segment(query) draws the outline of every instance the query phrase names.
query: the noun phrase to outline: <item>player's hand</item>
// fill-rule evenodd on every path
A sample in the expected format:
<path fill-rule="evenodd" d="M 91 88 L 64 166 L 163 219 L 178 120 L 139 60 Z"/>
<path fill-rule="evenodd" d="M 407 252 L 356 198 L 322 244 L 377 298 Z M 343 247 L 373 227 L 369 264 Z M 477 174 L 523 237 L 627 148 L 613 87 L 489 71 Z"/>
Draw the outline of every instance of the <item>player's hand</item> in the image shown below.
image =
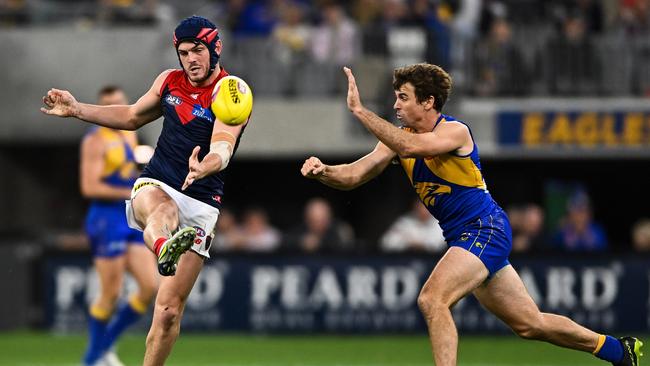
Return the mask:
<path fill-rule="evenodd" d="M 363 109 L 363 105 L 362 105 L 358 89 L 356 83 L 355 78 L 351 70 L 347 67 L 343 68 L 348 80 L 348 85 L 347 104 L 350 111 L 354 113 L 359 111 Z"/>
<path fill-rule="evenodd" d="M 46 107 L 41 107 L 40 111 L 48 115 L 53 115 L 61 117 L 73 117 L 78 116 L 79 104 L 69 91 L 52 88 L 48 91 L 47 95 L 43 97 L 43 102 Z"/>
<path fill-rule="evenodd" d="M 315 179 L 323 175 L 324 171 L 325 171 L 326 165 L 321 162 L 318 158 L 314 157 L 310 157 L 305 161 L 301 170 L 302 175 L 307 178 Z"/>
<path fill-rule="evenodd" d="M 184 190 L 191 185 L 194 181 L 205 177 L 206 173 L 204 168 L 198 158 L 198 154 L 200 150 L 200 146 L 196 146 L 193 151 L 188 161 L 189 168 L 189 172 L 185 179 L 184 183 L 181 189 Z"/>

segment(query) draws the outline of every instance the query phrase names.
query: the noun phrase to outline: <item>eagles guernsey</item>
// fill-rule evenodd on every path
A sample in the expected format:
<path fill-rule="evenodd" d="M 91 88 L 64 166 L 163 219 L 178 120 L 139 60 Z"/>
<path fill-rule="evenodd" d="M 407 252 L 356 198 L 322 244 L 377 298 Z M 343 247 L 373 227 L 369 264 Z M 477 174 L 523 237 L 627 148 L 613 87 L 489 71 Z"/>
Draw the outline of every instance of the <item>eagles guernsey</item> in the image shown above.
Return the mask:
<path fill-rule="evenodd" d="M 125 204 L 124 200 L 103 200 L 93 199 L 90 204 L 86 219 L 85 227 L 91 243 L 91 250 L 94 256 L 111 257 L 123 254 L 127 247 L 127 243 L 143 243 L 142 233 L 129 228 L 124 216 Z M 105 141 L 104 168 L 101 176 L 103 182 L 112 186 L 128 188 L 132 187 L 137 177 L 138 173 L 132 149 L 122 132 L 117 131 L 102 127 L 94 127 L 88 132 L 97 134 Z"/>
<path fill-rule="evenodd" d="M 457 155 L 452 152 L 426 158 L 400 158 L 400 162 L 418 195 L 431 214 L 438 220 L 449 246 L 461 246 L 478 256 L 486 265 L 491 274 L 506 265 L 511 246 L 511 229 L 506 215 L 492 198 L 488 191 L 482 175 L 477 145 L 474 141 L 472 152 L 467 155 Z M 448 121 L 464 123 L 442 113 L 434 127 Z M 490 248 L 486 253 L 485 248 Z"/>
<path fill-rule="evenodd" d="M 203 159 L 210 149 L 210 144 L 215 117 L 211 109 L 212 91 L 218 80 L 229 74 L 222 68 L 216 80 L 208 86 L 202 87 L 196 87 L 192 86 L 182 70 L 174 70 L 167 77 L 160 90 L 162 110 L 164 119 L 162 131 L 158 140 L 154 155 L 140 177 L 156 179 L 168 185 L 179 192 L 189 171 L 188 160 L 195 146 L 200 146 L 199 159 Z M 195 181 L 185 190 L 183 194 L 220 209 L 223 194 L 224 180 L 223 171 Z M 235 150 L 239 141 L 238 138 Z"/>

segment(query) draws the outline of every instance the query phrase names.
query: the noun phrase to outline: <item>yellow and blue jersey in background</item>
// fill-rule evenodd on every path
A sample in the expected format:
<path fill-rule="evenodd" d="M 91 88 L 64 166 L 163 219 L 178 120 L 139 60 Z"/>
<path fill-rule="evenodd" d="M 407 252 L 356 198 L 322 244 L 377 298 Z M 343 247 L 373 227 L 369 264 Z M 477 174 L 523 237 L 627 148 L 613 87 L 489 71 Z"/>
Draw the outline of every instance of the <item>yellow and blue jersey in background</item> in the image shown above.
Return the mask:
<path fill-rule="evenodd" d="M 466 155 L 461 155 L 451 152 L 423 158 L 400 158 L 401 164 L 420 199 L 430 212 L 439 222 L 449 246 L 460 246 L 478 256 L 484 263 L 491 274 L 508 264 L 507 258 L 511 249 L 512 240 L 510 224 L 504 212 L 492 198 L 482 175 L 478 147 L 474 141 L 472 151 Z M 453 122 L 465 123 L 457 120 L 450 116 L 441 114 L 433 129 L 444 123 Z"/>
<path fill-rule="evenodd" d="M 90 240 L 91 250 L 94 256 L 105 257 L 112 257 L 121 255 L 127 250 L 127 243 L 144 243 L 142 233 L 128 227 L 125 212 L 125 200 L 106 200 L 92 199 L 86 218 L 85 228 Z M 102 182 L 116 187 L 127 188 L 132 187 L 139 174 L 135 160 L 132 147 L 123 132 L 101 127 L 90 128 L 89 134 L 98 134 L 103 141 L 105 149 L 103 157 L 104 167 L 102 173 Z"/>

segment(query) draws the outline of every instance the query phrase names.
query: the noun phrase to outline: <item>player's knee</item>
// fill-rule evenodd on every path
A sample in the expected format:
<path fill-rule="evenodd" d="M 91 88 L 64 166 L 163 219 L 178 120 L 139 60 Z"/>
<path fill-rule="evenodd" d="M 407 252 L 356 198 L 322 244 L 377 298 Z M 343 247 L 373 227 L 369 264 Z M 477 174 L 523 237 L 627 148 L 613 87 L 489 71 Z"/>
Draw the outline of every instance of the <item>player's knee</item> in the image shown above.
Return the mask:
<path fill-rule="evenodd" d="M 156 320 L 163 330 L 168 330 L 172 328 L 180 322 L 181 314 L 179 307 L 163 305 L 165 306 L 156 306 L 156 311 L 158 316 Z"/>
<path fill-rule="evenodd" d="M 544 333 L 544 329 L 541 317 L 536 316 L 526 320 L 526 321 L 512 326 L 513 331 L 520 337 L 524 339 L 528 339 L 535 340 L 543 339 Z"/>
<path fill-rule="evenodd" d="M 169 217 L 177 219 L 178 217 L 178 208 L 176 204 L 173 200 L 170 199 L 159 202 L 161 203 L 156 207 L 156 212 Z"/>
<path fill-rule="evenodd" d="M 417 298 L 417 303 L 420 310 L 425 317 L 432 315 L 440 309 L 446 307 L 444 303 L 438 299 L 432 291 L 429 291 L 424 287 Z"/>

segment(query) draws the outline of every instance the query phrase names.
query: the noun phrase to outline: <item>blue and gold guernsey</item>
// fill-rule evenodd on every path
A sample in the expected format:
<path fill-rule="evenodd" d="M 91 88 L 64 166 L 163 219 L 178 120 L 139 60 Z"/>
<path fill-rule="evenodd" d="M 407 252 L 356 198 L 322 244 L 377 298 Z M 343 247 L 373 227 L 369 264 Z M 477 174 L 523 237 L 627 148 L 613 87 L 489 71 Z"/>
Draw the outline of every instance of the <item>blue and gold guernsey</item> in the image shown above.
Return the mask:
<path fill-rule="evenodd" d="M 212 91 L 218 80 L 229 74 L 222 68 L 216 80 L 208 86 L 198 87 L 192 86 L 182 70 L 174 70 L 167 77 L 160 90 L 162 110 L 164 119 L 162 131 L 158 140 L 154 155 L 141 176 L 158 180 L 181 192 L 181 188 L 189 171 L 188 160 L 195 146 L 200 146 L 199 160 L 202 160 L 209 150 L 213 127 L 215 118 L 211 110 Z M 220 209 L 224 185 L 224 171 L 196 181 L 185 190 L 183 194 Z M 238 138 L 235 151 L 239 142 Z"/>
<path fill-rule="evenodd" d="M 126 251 L 128 243 L 144 244 L 142 233 L 128 227 L 124 213 L 125 209 L 125 200 L 104 200 L 92 199 L 86 218 L 85 228 L 90 240 L 91 250 L 94 256 L 103 257 L 113 257 L 121 255 Z M 102 127 L 93 127 L 88 134 L 98 134 L 104 142 L 105 149 L 104 154 L 104 168 L 102 172 L 102 181 L 110 186 L 131 188 L 138 175 L 137 166 L 135 162 L 132 148 L 122 132 Z"/>
<path fill-rule="evenodd" d="M 506 215 L 491 197 L 481 172 L 478 148 L 474 141 L 473 151 L 467 155 L 457 155 L 452 152 L 425 158 L 400 158 L 401 164 L 419 197 L 428 210 L 439 222 L 449 246 L 460 246 L 477 255 L 484 263 L 491 274 L 508 264 L 507 258 L 511 248 L 511 229 Z M 434 127 L 447 122 L 461 122 L 450 116 L 441 114 Z"/>

